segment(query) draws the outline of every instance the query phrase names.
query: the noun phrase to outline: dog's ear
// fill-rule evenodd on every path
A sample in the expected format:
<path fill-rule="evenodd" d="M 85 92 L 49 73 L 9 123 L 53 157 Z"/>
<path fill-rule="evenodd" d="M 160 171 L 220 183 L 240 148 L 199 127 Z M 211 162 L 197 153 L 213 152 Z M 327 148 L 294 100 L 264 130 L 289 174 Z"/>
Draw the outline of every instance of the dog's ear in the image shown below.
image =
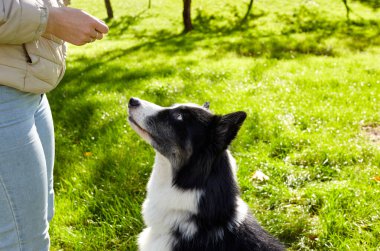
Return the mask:
<path fill-rule="evenodd" d="M 240 111 L 239 111 L 222 116 L 216 127 L 216 137 L 218 142 L 218 146 L 223 150 L 227 149 L 227 148 L 231 142 L 236 136 L 240 128 L 247 116 L 246 112 Z"/>
<path fill-rule="evenodd" d="M 210 102 L 206 102 L 203 104 L 203 108 L 207 109 L 207 111 L 210 107 Z"/>

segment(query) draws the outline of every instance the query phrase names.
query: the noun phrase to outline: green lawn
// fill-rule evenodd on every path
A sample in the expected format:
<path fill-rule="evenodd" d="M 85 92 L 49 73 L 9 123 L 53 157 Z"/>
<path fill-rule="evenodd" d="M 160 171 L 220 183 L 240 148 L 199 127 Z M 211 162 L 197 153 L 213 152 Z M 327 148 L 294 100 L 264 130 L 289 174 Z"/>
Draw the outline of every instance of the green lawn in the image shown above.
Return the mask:
<path fill-rule="evenodd" d="M 371 141 L 363 128 L 380 126 L 380 13 L 359 2 L 349 2 L 353 10 L 350 26 L 346 23 L 344 6 L 340 0 L 290 1 L 256 1 L 248 23 L 242 26 L 239 21 L 244 15 L 248 1 L 239 3 L 229 0 L 222 3 L 208 0 L 193 1 L 193 20 L 196 31 L 182 35 L 182 1 L 164 0 L 152 0 L 152 9 L 147 9 L 148 1 L 111 0 L 116 18 L 108 22 L 111 31 L 104 40 L 81 47 L 69 46 L 66 76 L 58 88 L 49 94 L 55 122 L 57 151 L 55 171 L 56 212 L 51 226 L 52 250 L 137 250 L 136 235 L 144 228 L 140 212 L 145 193 L 145 187 L 153 162 L 154 151 L 137 136 L 129 126 L 126 119 L 127 102 L 132 95 L 164 106 L 184 102 L 203 103 L 210 100 L 212 111 L 219 114 L 242 110 L 248 112 L 248 117 L 231 149 L 239 167 L 238 177 L 243 198 L 250 206 L 255 216 L 266 229 L 286 244 L 292 250 L 380 250 L 380 182 L 375 180 L 380 174 L 380 143 Z M 106 15 L 103 0 L 72 0 L 72 5 L 104 19 Z M 269 181 L 261 182 L 249 179 L 258 169 L 270 177 Z"/>

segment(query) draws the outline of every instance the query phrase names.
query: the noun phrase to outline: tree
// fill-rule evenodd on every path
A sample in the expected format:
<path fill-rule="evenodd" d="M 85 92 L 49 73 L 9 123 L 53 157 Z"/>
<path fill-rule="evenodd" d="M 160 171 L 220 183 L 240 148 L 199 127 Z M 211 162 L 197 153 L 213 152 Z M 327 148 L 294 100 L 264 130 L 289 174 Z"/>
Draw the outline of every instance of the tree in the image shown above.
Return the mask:
<path fill-rule="evenodd" d="M 250 2 L 247 9 L 246 13 L 243 19 L 242 18 L 242 23 L 245 23 L 247 20 L 253 5 L 254 0 L 250 0 Z"/>
<path fill-rule="evenodd" d="M 105 0 L 105 4 L 107 12 L 108 19 L 112 19 L 113 17 L 113 11 L 110 0 Z"/>
<path fill-rule="evenodd" d="M 184 31 L 186 33 L 191 31 L 192 29 L 193 31 L 193 27 L 191 19 L 191 0 L 183 0 L 184 5 L 183 12 Z"/>
<path fill-rule="evenodd" d="M 346 14 L 347 22 L 350 22 L 350 15 L 351 9 L 348 4 L 347 0 L 342 0 L 345 6 L 346 10 Z"/>

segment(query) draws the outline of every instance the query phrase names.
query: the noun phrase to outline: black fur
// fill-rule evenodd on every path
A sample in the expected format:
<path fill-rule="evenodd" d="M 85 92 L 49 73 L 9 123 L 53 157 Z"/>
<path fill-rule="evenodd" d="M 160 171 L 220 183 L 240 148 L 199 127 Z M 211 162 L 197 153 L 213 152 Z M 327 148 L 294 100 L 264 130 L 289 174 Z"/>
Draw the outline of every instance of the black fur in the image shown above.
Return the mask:
<path fill-rule="evenodd" d="M 222 116 L 214 115 L 203 109 L 191 107 L 182 106 L 172 109 L 163 110 L 148 120 L 154 141 L 153 146 L 173 163 L 174 172 L 173 185 L 182 190 L 197 189 L 205 192 L 199 202 L 197 215 L 191 215 L 191 220 L 197 225 L 197 233 L 189 239 L 181 234 L 180 229 L 172 229 L 175 239 L 173 251 L 225 251 L 284 250 L 284 246 L 262 229 L 253 217 L 249 214 L 242 223 L 238 224 L 234 222 L 239 194 L 239 190 L 232 172 L 226 149 L 237 134 L 246 117 L 244 112 L 233 113 Z M 165 128 L 171 133 L 162 133 L 159 128 Z M 181 120 L 177 119 L 181 115 Z"/>

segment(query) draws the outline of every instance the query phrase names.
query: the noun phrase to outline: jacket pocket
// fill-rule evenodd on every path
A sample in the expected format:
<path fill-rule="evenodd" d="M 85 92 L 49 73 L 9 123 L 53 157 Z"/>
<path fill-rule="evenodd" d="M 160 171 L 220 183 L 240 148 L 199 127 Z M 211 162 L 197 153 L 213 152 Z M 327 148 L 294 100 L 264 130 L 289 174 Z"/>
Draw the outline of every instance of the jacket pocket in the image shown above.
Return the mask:
<path fill-rule="evenodd" d="M 26 47 L 25 44 L 22 44 L 22 46 L 26 60 L 27 63 L 32 63 L 31 57 L 30 56 L 27 50 L 26 51 Z"/>
<path fill-rule="evenodd" d="M 28 63 L 27 68 L 27 73 L 32 75 L 37 78 L 43 81 L 52 86 L 56 86 L 58 83 L 59 78 L 63 69 L 61 68 L 64 68 L 60 65 L 50 61 L 44 58 L 39 57 L 35 57 L 35 61 L 32 61 L 32 63 Z"/>
<path fill-rule="evenodd" d="M 38 85 L 41 90 L 41 84 L 46 82 L 46 89 L 44 89 L 44 93 L 45 92 L 49 91 L 58 85 L 63 76 L 65 69 L 65 54 L 64 47 L 63 43 L 58 43 L 47 38 L 41 37 L 39 40 L 24 44 L 27 57 L 27 79 L 33 79 L 43 81 L 40 83 L 34 85 Z M 29 83 L 25 83 L 25 91 L 28 91 L 28 89 L 33 89 L 33 82 L 29 80 Z"/>

